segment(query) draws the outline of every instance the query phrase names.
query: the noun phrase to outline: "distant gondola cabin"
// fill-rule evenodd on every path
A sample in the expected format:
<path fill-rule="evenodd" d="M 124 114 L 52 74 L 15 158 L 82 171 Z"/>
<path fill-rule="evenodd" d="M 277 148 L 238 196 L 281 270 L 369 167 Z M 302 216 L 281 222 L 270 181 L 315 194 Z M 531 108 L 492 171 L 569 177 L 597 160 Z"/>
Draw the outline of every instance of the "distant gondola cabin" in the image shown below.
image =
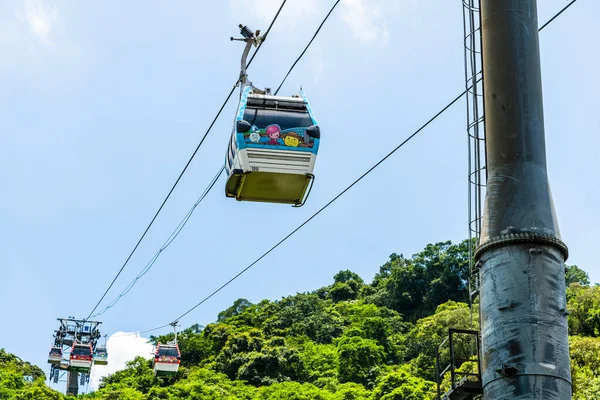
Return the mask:
<path fill-rule="evenodd" d="M 177 344 L 164 344 L 158 343 L 155 350 L 153 361 L 154 376 L 167 376 L 167 377 L 176 375 L 179 368 L 181 357 Z"/>
<path fill-rule="evenodd" d="M 61 363 L 62 357 L 62 348 L 58 346 L 53 346 L 50 351 L 48 358 L 48 363 L 58 365 Z"/>
<path fill-rule="evenodd" d="M 93 363 L 96 365 L 107 365 L 108 363 L 108 355 L 107 351 L 106 346 L 99 346 L 101 345 L 97 346 L 93 356 Z"/>
<path fill-rule="evenodd" d="M 93 352 L 91 344 L 78 343 L 74 343 L 71 349 L 70 358 L 70 370 L 72 371 L 84 373 L 89 373 L 91 369 L 92 364 Z"/>

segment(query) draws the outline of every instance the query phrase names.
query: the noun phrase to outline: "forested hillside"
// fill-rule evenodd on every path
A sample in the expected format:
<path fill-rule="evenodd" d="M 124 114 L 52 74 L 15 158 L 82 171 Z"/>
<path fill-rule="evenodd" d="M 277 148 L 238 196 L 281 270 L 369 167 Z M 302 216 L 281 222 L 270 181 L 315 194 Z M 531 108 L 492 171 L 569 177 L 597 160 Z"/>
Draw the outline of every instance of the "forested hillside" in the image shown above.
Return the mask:
<path fill-rule="evenodd" d="M 473 304 L 473 315 L 467 303 L 468 245 L 466 241 L 456 246 L 448 242 L 429 245 L 421 252 L 409 258 L 393 253 L 370 284 L 351 271 L 343 270 L 336 274 L 331 285 L 306 293 L 301 293 L 276 301 L 264 300 L 256 304 L 242 298 L 219 314 L 217 321 L 205 327 L 193 325 L 177 335 L 182 357 L 182 367 L 173 382 L 153 378 L 150 361 L 140 358 L 133 359 L 125 369 L 104 379 L 98 392 L 80 397 L 86 399 L 131 400 L 169 399 L 216 400 L 286 399 L 301 400 L 419 400 L 435 399 L 435 349 L 447 334 L 449 327 L 477 329 L 477 304 Z M 567 268 L 570 340 L 575 400 L 600 399 L 600 286 L 591 286 L 587 274 L 576 266 Z M 23 397 L 26 391 L 38 390 L 39 383 L 24 383 L 21 377 L 27 371 L 11 372 L 11 363 L 2 366 L 0 380 L 13 382 L 4 393 L 14 393 L 15 399 L 62 398 L 58 397 Z M 171 335 L 150 338 L 153 342 L 173 340 Z M 44 379 L 39 370 L 36 379 Z"/>
<path fill-rule="evenodd" d="M 47 387 L 45 383 L 46 376 L 40 368 L 23 361 L 19 358 L 0 349 L 0 399 L 28 400 L 31 399 L 63 399 L 63 396 Z"/>

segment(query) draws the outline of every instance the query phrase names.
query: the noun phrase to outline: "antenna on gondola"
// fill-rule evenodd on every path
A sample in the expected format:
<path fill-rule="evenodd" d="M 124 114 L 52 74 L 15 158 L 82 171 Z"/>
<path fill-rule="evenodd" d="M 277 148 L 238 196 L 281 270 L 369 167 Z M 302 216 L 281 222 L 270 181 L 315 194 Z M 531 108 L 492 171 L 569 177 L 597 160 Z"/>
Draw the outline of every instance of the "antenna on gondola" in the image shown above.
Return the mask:
<path fill-rule="evenodd" d="M 239 24 L 240 32 L 243 38 L 237 38 L 231 37 L 230 40 L 233 41 L 242 41 L 246 43 L 241 59 L 241 67 L 240 76 L 237 84 L 240 84 L 240 96 L 242 95 L 245 86 L 249 84 L 252 85 L 252 83 L 248 81 L 248 77 L 246 72 L 247 60 L 248 55 L 250 50 L 252 46 L 258 47 L 265 37 L 260 36 L 260 29 L 253 33 L 246 25 Z"/>
<path fill-rule="evenodd" d="M 174 344 L 177 344 L 177 327 L 178 321 L 175 321 L 170 324 L 173 327 L 174 331 L 174 340 L 170 343 Z"/>

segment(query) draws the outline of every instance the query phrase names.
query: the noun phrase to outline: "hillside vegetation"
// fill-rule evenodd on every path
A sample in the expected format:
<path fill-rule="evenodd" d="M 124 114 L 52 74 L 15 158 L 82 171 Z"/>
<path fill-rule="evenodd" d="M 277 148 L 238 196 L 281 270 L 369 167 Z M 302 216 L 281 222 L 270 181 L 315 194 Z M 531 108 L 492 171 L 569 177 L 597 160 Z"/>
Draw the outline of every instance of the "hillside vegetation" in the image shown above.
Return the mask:
<path fill-rule="evenodd" d="M 422 400 L 435 398 L 435 351 L 450 327 L 478 329 L 476 303 L 472 313 L 467 303 L 468 242 L 458 244 L 447 242 L 428 245 L 423 251 L 409 258 L 395 254 L 382 266 L 371 283 L 367 284 L 355 273 L 345 270 L 338 272 L 330 285 L 308 293 L 301 293 L 275 301 L 264 300 L 256 305 L 243 298 L 219 314 L 216 322 L 204 327 L 193 325 L 177 335 L 183 363 L 177 377 L 171 381 L 153 378 L 150 361 L 140 357 L 129 362 L 127 368 L 103 379 L 100 390 L 80 398 L 114 400 L 218 400 Z M 570 340 L 575 400 L 600 399 L 600 286 L 591 286 L 587 274 L 576 266 L 567 268 Z M 25 392 L 40 388 L 41 375 L 32 383 L 23 383 L 24 370 L 14 373 L 16 382 L 3 393 L 12 393 L 13 399 L 58 399 L 63 397 L 53 393 L 26 398 Z M 173 340 L 171 335 L 150 338 L 152 342 Z M 4 384 L 5 368 L 3 363 L 0 378 Z"/>
<path fill-rule="evenodd" d="M 63 396 L 47 387 L 45 383 L 46 376 L 40 368 L 22 360 L 14 355 L 7 353 L 4 349 L 0 349 L 0 399 L 29 400 L 38 399 L 61 400 Z"/>

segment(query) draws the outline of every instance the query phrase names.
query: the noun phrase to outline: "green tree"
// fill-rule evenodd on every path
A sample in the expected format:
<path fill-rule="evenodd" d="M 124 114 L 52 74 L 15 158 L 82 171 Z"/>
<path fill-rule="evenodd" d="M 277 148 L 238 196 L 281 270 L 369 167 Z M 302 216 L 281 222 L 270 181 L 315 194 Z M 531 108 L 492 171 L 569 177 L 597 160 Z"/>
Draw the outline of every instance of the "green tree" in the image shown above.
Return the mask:
<path fill-rule="evenodd" d="M 20 359 L 14 355 L 6 352 L 4 349 L 0 349 L 0 399 L 23 400 L 45 399 L 54 400 L 60 400 L 64 398 L 63 395 L 45 386 L 45 375 L 42 370 L 38 367 Z"/>
<path fill-rule="evenodd" d="M 334 399 L 337 400 L 371 400 L 371 393 L 364 386 L 351 382 L 339 384 L 335 392 Z"/>
<path fill-rule="evenodd" d="M 356 274 L 346 269 L 335 274 L 332 284 L 308 293 L 298 293 L 276 301 L 264 300 L 254 305 L 242 298 L 219 314 L 218 321 L 205 327 L 195 324 L 178 333 L 178 341 L 183 360 L 175 379 L 154 378 L 150 360 L 139 357 L 127 363 L 126 368 L 103 379 L 99 391 L 78 397 L 89 400 L 354 400 L 430 400 L 435 398 L 434 371 L 436 349 L 452 327 L 478 329 L 478 319 L 474 317 L 471 326 L 471 311 L 467 305 L 466 280 L 468 272 L 468 241 L 456 245 L 446 242 L 432 244 L 410 258 L 393 253 L 369 285 Z M 590 287 L 588 275 L 575 265 L 567 268 L 569 322 L 570 332 L 579 335 L 570 337 L 574 400 L 600 399 L 600 286 Z M 62 400 L 64 396 L 46 387 L 42 370 L 0 349 L 0 399 L 20 400 L 39 399 Z M 467 360 L 472 349 L 473 337 L 456 335 L 454 345 Z M 174 333 L 150 338 L 152 343 L 173 341 Z M 457 370 L 472 370 L 476 364 L 465 361 Z M 445 346 L 440 353 L 443 363 L 448 362 L 449 350 Z M 476 317 L 479 307 L 475 302 L 472 312 Z M 449 379 L 445 377 L 442 385 L 449 386 Z"/>
<path fill-rule="evenodd" d="M 318 388 L 310 384 L 303 384 L 296 382 L 284 382 L 265 387 L 260 388 L 258 395 L 255 399 L 260 400 L 280 400 L 284 399 L 289 400 L 335 400 L 334 395 L 330 392 Z"/>
<path fill-rule="evenodd" d="M 331 343 L 334 338 L 340 336 L 343 331 L 344 325 L 344 319 L 337 313 L 329 309 L 328 306 L 329 302 L 323 300 L 315 293 L 309 294 L 299 294 L 283 299 L 276 304 L 276 312 L 273 312 L 271 316 L 264 321 L 263 328 L 266 334 L 270 335 L 289 336 L 308 336 L 310 339 L 319 343 Z"/>
<path fill-rule="evenodd" d="M 179 381 L 169 387 L 170 400 L 252 400 L 256 398 L 256 389 L 252 386 L 248 385 L 243 382 L 229 380 L 225 375 L 206 368 L 197 368 L 191 370 L 187 379 Z"/>
<path fill-rule="evenodd" d="M 467 304 L 455 302 L 451 300 L 437 307 L 435 314 L 421 319 L 414 326 L 404 339 L 404 343 L 406 350 L 406 361 L 410 361 L 416 375 L 428 380 L 434 380 L 435 362 L 436 350 L 441 342 L 448 336 L 449 328 L 477 329 L 477 318 L 474 318 L 472 328 L 470 327 L 471 321 L 471 313 Z M 443 348 L 442 359 L 448 359 L 447 350 Z M 461 339 L 468 341 L 471 337 Z M 477 310 L 473 310 L 474 314 L 477 315 Z M 459 342 L 456 347 L 460 347 Z"/>
<path fill-rule="evenodd" d="M 223 323 L 216 323 L 214 324 L 210 324 L 206 326 L 203 332 L 203 336 L 207 339 L 210 344 L 211 354 L 219 354 L 235 330 L 234 327 Z"/>
<path fill-rule="evenodd" d="M 565 275 L 566 283 L 567 287 L 571 285 L 572 283 L 576 283 L 583 286 L 589 286 L 590 282 L 589 275 L 584 271 L 575 265 L 571 266 L 567 266 Z"/>
<path fill-rule="evenodd" d="M 577 283 L 572 283 L 567 290 L 567 303 L 570 314 L 568 320 L 570 334 L 574 335 L 591 336 L 595 337 L 600 336 L 600 286 L 583 286 Z"/>
<path fill-rule="evenodd" d="M 216 368 L 227 375 L 231 379 L 240 379 L 248 382 L 253 385 L 257 386 L 290 380 L 299 380 L 302 374 L 302 362 L 297 350 L 288 348 L 283 338 L 274 338 L 266 340 L 260 336 L 261 332 L 255 329 L 251 332 L 242 333 L 231 336 L 216 360 Z"/>
<path fill-rule="evenodd" d="M 421 378 L 412 375 L 407 368 L 402 368 L 392 372 L 385 376 L 373 391 L 373 400 L 422 400 L 431 399 L 436 386 L 434 382 L 427 381 Z"/>
<path fill-rule="evenodd" d="M 573 400 L 600 399 L 600 338 L 591 338 L 572 336 L 570 339 L 570 350 L 573 387 Z"/>
<path fill-rule="evenodd" d="M 363 285 L 364 283 L 363 279 L 357 274 L 349 270 L 343 270 L 341 271 L 340 271 L 334 275 L 334 282 L 337 283 L 345 283 L 356 282 L 357 285 Z"/>
<path fill-rule="evenodd" d="M 390 261 L 383 266 L 374 281 L 377 291 L 375 295 L 369 296 L 367 300 L 381 306 L 386 306 L 399 312 L 411 321 L 429 315 L 434 312 L 436 307 L 448 300 L 463 302 L 468 302 L 468 285 L 469 263 L 468 240 L 454 246 L 450 241 L 427 245 L 423 251 L 416 254 L 409 260 L 395 254 L 390 257 Z"/>
<path fill-rule="evenodd" d="M 367 387 L 372 387 L 379 373 L 384 360 L 384 348 L 371 339 L 366 339 L 360 336 L 343 336 L 337 344 L 339 364 L 338 369 L 338 374 L 340 382 L 353 382 L 361 384 Z"/>
<path fill-rule="evenodd" d="M 338 363 L 337 350 L 333 344 L 320 344 L 308 341 L 303 344 L 299 355 L 305 370 L 305 379 L 309 382 L 313 383 L 317 380 L 323 378 L 337 378 Z"/>
<path fill-rule="evenodd" d="M 358 295 L 358 290 L 354 290 L 350 284 L 346 283 L 336 282 L 330 287 L 328 297 L 334 302 L 339 302 L 343 301 L 356 299 Z"/>
<path fill-rule="evenodd" d="M 34 384 L 27 385 L 13 396 L 10 400 L 38 400 L 42 399 L 47 400 L 60 400 L 65 399 L 63 395 L 49 388 L 45 385 L 43 381 L 39 381 Z"/>
<path fill-rule="evenodd" d="M 227 342 L 216 358 L 216 367 L 217 371 L 225 373 L 230 379 L 236 379 L 240 368 L 249 361 L 250 353 L 260 353 L 265 345 L 265 341 L 262 337 L 260 330 L 253 330 L 253 331 L 235 334 L 229 337 Z"/>
<path fill-rule="evenodd" d="M 142 393 L 134 388 L 128 387 L 121 387 L 117 388 L 116 387 L 112 388 L 106 388 L 97 392 L 96 398 L 104 400 L 146 400 L 147 397 Z"/>
<path fill-rule="evenodd" d="M 354 272 L 347 270 L 343 270 L 334 275 L 334 284 L 329 288 L 327 297 L 331 299 L 335 303 L 348 300 L 353 300 L 357 298 L 361 290 L 364 285 L 364 281 Z"/>
<path fill-rule="evenodd" d="M 147 393 L 154 384 L 154 378 L 150 360 L 138 356 L 131 361 L 126 363 L 126 368 L 104 378 L 101 381 L 100 387 L 106 389 L 103 393 L 108 393 L 115 390 L 120 393 L 120 390 L 128 388 L 133 389 L 142 393 Z M 131 391 L 125 391 L 128 393 L 134 393 Z"/>
<path fill-rule="evenodd" d="M 253 305 L 251 302 L 246 299 L 240 298 L 235 301 L 232 306 L 221 312 L 218 315 L 217 322 L 223 322 L 228 319 L 241 314 L 245 310 Z"/>
<path fill-rule="evenodd" d="M 260 386 L 278 382 L 291 381 L 299 381 L 302 374 L 302 363 L 297 350 L 288 348 L 284 346 L 267 346 L 259 352 L 255 352 L 249 353 L 247 362 L 239 368 L 237 378 L 248 382 L 256 386 Z"/>

